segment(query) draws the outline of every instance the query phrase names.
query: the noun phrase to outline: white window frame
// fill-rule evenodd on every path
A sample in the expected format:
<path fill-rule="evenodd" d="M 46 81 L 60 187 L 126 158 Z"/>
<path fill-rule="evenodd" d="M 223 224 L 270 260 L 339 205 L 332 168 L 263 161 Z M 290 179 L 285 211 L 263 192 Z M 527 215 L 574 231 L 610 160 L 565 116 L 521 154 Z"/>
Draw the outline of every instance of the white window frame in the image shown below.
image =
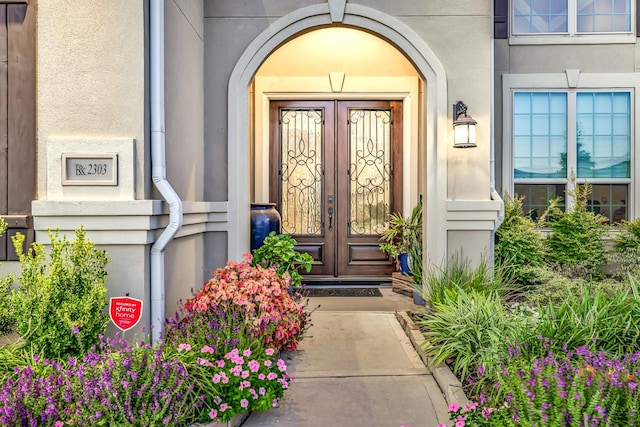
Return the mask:
<path fill-rule="evenodd" d="M 513 105 L 515 92 L 544 92 L 625 91 L 630 92 L 630 120 L 631 124 L 630 171 L 630 179 L 624 178 L 596 178 L 578 179 L 577 183 L 589 182 L 594 184 L 603 183 L 611 184 L 622 183 L 629 184 L 629 199 L 627 203 L 629 221 L 636 217 L 636 213 L 640 213 L 640 197 L 636 197 L 636 192 L 640 187 L 640 160 L 636 154 L 636 144 L 640 142 L 640 126 L 636 126 L 635 122 L 640 120 L 638 100 L 640 92 L 640 74 L 630 73 L 603 73 L 599 74 L 581 73 L 576 74 L 576 70 L 567 70 L 567 73 L 541 74 L 504 74 L 502 91 L 503 113 L 503 133 L 502 182 L 503 188 L 513 195 L 515 190 L 513 150 Z M 571 141 L 570 137 L 571 133 L 575 134 L 575 114 L 571 116 L 569 107 L 567 121 L 567 142 Z M 566 183 L 567 179 L 544 179 L 540 180 L 526 180 L 528 184 L 543 184 Z M 568 160 L 575 159 L 577 147 L 568 144 L 567 151 Z M 572 200 L 566 199 L 566 206 L 570 208 Z"/>
<path fill-rule="evenodd" d="M 577 0 L 568 0 L 568 33 L 550 33 L 514 34 L 514 1 L 509 1 L 509 44 L 515 45 L 556 44 L 611 44 L 636 43 L 636 0 L 630 0 L 631 14 L 631 24 L 629 32 L 577 33 Z"/>

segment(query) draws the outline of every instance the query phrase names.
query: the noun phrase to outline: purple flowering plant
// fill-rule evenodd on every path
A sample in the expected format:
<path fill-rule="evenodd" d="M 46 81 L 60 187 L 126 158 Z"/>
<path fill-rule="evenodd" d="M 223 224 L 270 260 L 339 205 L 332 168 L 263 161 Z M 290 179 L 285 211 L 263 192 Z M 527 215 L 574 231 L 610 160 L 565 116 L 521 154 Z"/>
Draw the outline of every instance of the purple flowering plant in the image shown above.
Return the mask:
<path fill-rule="evenodd" d="M 0 389 L 0 425 L 64 425 L 87 426 L 114 425 L 130 426 L 151 425 L 175 425 L 190 417 L 194 409 L 201 405 L 199 397 L 193 394 L 193 386 L 184 365 L 176 358 L 167 357 L 161 348 L 153 348 L 144 344 L 129 346 L 124 339 L 102 339 L 99 352 L 90 350 L 82 359 L 70 358 L 65 362 L 43 359 L 36 356 L 30 365 L 15 369 L 14 375 L 3 380 Z"/>
<path fill-rule="evenodd" d="M 235 348 L 220 357 L 216 355 L 216 350 L 207 345 L 198 348 L 186 343 L 176 346 L 177 356 L 185 366 L 195 387 L 195 394 L 203 396 L 202 406 L 194 417 L 194 421 L 203 422 L 215 420 L 225 422 L 231 419 L 234 415 L 251 411 L 263 411 L 276 406 L 283 394 L 293 380 L 286 372 L 287 366 L 283 359 L 278 359 L 274 349 Z"/>
<path fill-rule="evenodd" d="M 213 349 L 215 357 L 221 357 L 236 347 L 249 348 L 262 347 L 262 342 L 247 330 L 247 325 L 250 320 L 246 309 L 239 306 L 220 307 L 212 305 L 205 310 L 189 310 L 182 308 L 176 312 L 174 316 L 166 320 L 163 338 L 163 345 L 170 346 L 175 349 L 186 344 L 193 348 L 200 348 L 207 346 Z"/>
<path fill-rule="evenodd" d="M 11 344 L 0 349 L 0 425 L 21 426 L 129 426 L 184 425 L 215 420 L 226 422 L 237 413 L 265 410 L 275 406 L 293 380 L 287 373 L 287 364 L 276 356 L 281 349 L 294 349 L 309 324 L 298 293 L 289 294 L 285 281 L 277 277 L 275 270 L 251 266 L 246 262 L 231 264 L 210 283 L 209 292 L 204 292 L 165 323 L 164 339 L 153 347 L 144 343 L 130 345 L 118 335 L 112 340 L 101 335 L 104 325 L 102 316 L 95 316 L 99 328 L 87 327 L 91 313 L 65 323 L 53 321 L 55 331 L 59 345 L 49 347 L 50 337 Z M 59 303 L 60 314 L 70 309 L 69 304 Z M 38 252 L 33 266 L 40 265 L 42 256 Z M 234 286 L 213 287 L 223 282 Z"/>
<path fill-rule="evenodd" d="M 610 357 L 604 351 L 592 352 L 587 345 L 571 351 L 565 348 L 561 351 L 551 350 L 544 356 L 531 360 L 521 354 L 518 347 L 511 347 L 509 360 L 503 365 L 491 390 L 485 390 L 487 394 L 481 393 L 477 402 L 461 408 L 458 404 L 449 408 L 451 419 L 456 427 L 467 425 L 491 426 L 546 425 L 571 426 L 625 426 L 640 425 L 640 393 L 638 389 L 638 378 L 640 374 L 640 352 L 618 357 Z"/>

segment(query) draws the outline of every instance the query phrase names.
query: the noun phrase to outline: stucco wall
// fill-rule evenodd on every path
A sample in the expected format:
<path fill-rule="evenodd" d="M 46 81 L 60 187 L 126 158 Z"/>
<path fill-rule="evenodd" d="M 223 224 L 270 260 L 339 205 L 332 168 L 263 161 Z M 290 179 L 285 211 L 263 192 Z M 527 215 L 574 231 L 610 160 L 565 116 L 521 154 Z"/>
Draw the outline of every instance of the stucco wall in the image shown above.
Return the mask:
<path fill-rule="evenodd" d="M 46 165 L 46 145 L 49 137 L 118 137 L 131 138 L 136 141 L 137 160 L 135 167 L 136 180 L 135 193 L 136 199 L 144 199 L 150 188 L 149 180 L 145 180 L 148 163 L 145 156 L 147 140 L 145 129 L 145 2 L 141 0 L 115 0 L 106 2 L 99 0 L 88 0 L 80 2 L 72 0 L 38 1 L 37 17 L 37 117 L 38 163 L 41 169 Z M 38 178 L 38 199 L 46 199 L 47 193 L 46 173 L 39 173 Z"/>
<path fill-rule="evenodd" d="M 447 75 L 450 105 L 462 98 L 469 106 L 469 112 L 478 122 L 478 148 L 473 150 L 457 150 L 449 153 L 451 168 L 465 170 L 465 179 L 460 179 L 461 174 L 449 173 L 449 198 L 462 200 L 487 199 L 489 192 L 489 144 L 490 126 L 491 48 L 490 39 L 492 28 L 490 1 L 465 1 L 445 2 L 432 0 L 419 2 L 362 1 L 358 3 L 374 8 L 397 18 L 410 26 L 431 48 L 445 67 Z M 205 62 L 207 112 L 205 126 L 205 139 L 217 147 L 219 141 L 223 142 L 226 135 L 225 125 L 226 121 L 225 85 L 236 61 L 248 44 L 270 24 L 278 18 L 301 7 L 324 2 L 316 1 L 289 1 L 285 0 L 238 4 L 221 1 L 205 0 Z M 222 171 L 226 169 L 225 159 L 217 155 L 227 148 L 220 144 L 220 148 L 206 154 L 207 161 L 216 166 L 208 174 L 222 179 Z M 205 190 L 213 199 L 225 198 L 225 188 Z M 442 141 L 443 146 L 449 142 Z"/>
<path fill-rule="evenodd" d="M 202 0 L 177 0 L 165 2 L 165 108 L 167 179 L 182 199 L 190 201 L 203 200 L 203 188 L 205 184 L 203 178 L 204 160 L 202 156 L 204 140 L 204 67 L 203 61 L 204 45 L 203 10 Z"/>
<path fill-rule="evenodd" d="M 208 167 L 202 155 L 204 148 L 204 55 L 203 5 L 201 0 L 177 0 L 165 2 L 165 139 L 167 170 L 167 178 L 181 199 L 186 212 L 190 211 L 188 201 L 203 201 L 204 188 L 214 184 L 204 181 L 204 170 Z M 187 232 L 185 236 L 174 239 L 167 248 L 165 254 L 165 314 L 170 317 L 175 312 L 179 300 L 185 300 L 193 295 L 192 291 L 201 288 L 206 268 L 210 269 L 217 266 L 205 265 L 203 258 L 207 255 L 204 251 L 204 234 Z"/>

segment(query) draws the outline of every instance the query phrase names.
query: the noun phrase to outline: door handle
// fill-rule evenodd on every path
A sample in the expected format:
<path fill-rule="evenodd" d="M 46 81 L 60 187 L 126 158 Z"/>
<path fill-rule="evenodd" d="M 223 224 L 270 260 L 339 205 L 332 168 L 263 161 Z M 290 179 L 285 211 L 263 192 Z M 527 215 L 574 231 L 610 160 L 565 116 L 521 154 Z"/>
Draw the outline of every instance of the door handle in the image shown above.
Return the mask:
<path fill-rule="evenodd" d="M 329 226 L 328 230 L 331 231 L 332 231 L 332 227 L 333 213 L 333 208 L 331 207 L 328 208 L 329 222 Z"/>

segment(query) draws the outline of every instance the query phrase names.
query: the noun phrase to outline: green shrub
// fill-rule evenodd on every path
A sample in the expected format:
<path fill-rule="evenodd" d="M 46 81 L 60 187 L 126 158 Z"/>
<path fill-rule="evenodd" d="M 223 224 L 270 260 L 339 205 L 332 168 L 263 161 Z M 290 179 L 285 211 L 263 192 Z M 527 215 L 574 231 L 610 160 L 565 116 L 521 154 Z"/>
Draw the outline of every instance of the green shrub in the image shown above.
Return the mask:
<path fill-rule="evenodd" d="M 613 237 L 614 247 L 615 251 L 622 253 L 631 250 L 637 250 L 640 246 L 640 217 L 630 221 L 623 220 L 618 226 L 619 233 Z"/>
<path fill-rule="evenodd" d="M 569 298 L 574 295 L 579 294 L 587 282 L 583 279 L 579 278 L 573 279 L 557 273 L 551 273 L 550 277 L 537 285 L 524 294 L 525 300 L 528 305 L 535 306 L 560 305 Z"/>
<path fill-rule="evenodd" d="M 515 283 L 527 286 L 533 284 L 537 279 L 538 269 L 545 265 L 546 254 L 545 250 L 544 239 L 537 228 L 538 224 L 524 214 L 522 204 L 523 197 L 511 197 L 506 193 L 504 197 L 505 205 L 505 219 L 496 232 L 495 237 L 495 257 L 496 263 L 504 268 L 505 274 L 512 278 Z"/>
<path fill-rule="evenodd" d="M 625 282 L 629 275 L 636 275 L 640 274 L 640 247 L 634 248 L 621 252 L 614 250 L 610 251 L 606 254 L 608 264 L 612 267 L 608 272 L 613 278 Z"/>
<path fill-rule="evenodd" d="M 17 320 L 17 332 L 28 344 L 32 344 L 48 358 L 82 355 L 99 342 L 99 335 L 104 333 L 108 318 L 105 308 L 107 304 L 105 283 L 107 274 L 105 269 L 109 260 L 104 252 L 97 250 L 92 242 L 86 240 L 84 231 L 81 226 L 76 232 L 76 237 L 71 244 L 66 238 L 59 239 L 58 232 L 50 232 L 51 248 L 47 255 L 44 245 L 35 243 L 26 254 L 21 254 L 25 236 L 18 234 L 12 239 L 17 253 L 20 253 L 21 275 L 18 279 L 19 287 L 14 296 Z"/>
<path fill-rule="evenodd" d="M 565 212 L 556 207 L 553 208 L 551 216 L 553 220 L 549 222 L 552 232 L 546 240 L 549 261 L 569 268 L 578 266 L 585 269 L 586 279 L 604 277 L 602 269 L 606 262 L 604 242 L 603 238 L 607 230 L 604 225 L 608 220 L 603 216 L 587 210 L 587 200 L 592 188 L 589 184 L 575 186 L 575 191 L 569 193 L 574 196 L 574 206 Z"/>
<path fill-rule="evenodd" d="M 0 307 L 3 307 L 0 311 L 0 334 L 3 334 L 11 332 L 16 322 L 15 312 L 11 299 L 12 286 L 14 278 L 9 275 L 4 277 L 0 277 Z"/>
<path fill-rule="evenodd" d="M 7 333 L 11 331 L 16 320 L 15 315 L 11 301 L 11 288 L 15 278 L 11 275 L 3 276 L 0 276 L 0 307 L 3 307 L 0 311 L 0 334 Z M 7 224 L 1 216 L 0 218 L 0 236 L 3 235 L 7 228 Z"/>
<path fill-rule="evenodd" d="M 617 227 L 618 233 L 614 234 L 613 239 L 613 249 L 608 254 L 608 263 L 614 266 L 613 276 L 622 280 L 626 279 L 628 275 L 640 272 L 640 217 L 630 221 L 623 221 Z"/>
<path fill-rule="evenodd" d="M 285 274 L 289 276 L 291 286 L 296 287 L 300 287 L 302 280 L 302 276 L 299 272 L 301 269 L 307 272 L 311 270 L 313 259 L 308 253 L 301 253 L 295 250 L 296 240 L 288 234 L 277 234 L 271 231 L 265 239 L 263 245 L 257 249 L 253 251 L 251 263 L 253 267 L 259 265 L 265 268 L 275 267 L 277 273 L 280 277 L 285 278 Z"/>

